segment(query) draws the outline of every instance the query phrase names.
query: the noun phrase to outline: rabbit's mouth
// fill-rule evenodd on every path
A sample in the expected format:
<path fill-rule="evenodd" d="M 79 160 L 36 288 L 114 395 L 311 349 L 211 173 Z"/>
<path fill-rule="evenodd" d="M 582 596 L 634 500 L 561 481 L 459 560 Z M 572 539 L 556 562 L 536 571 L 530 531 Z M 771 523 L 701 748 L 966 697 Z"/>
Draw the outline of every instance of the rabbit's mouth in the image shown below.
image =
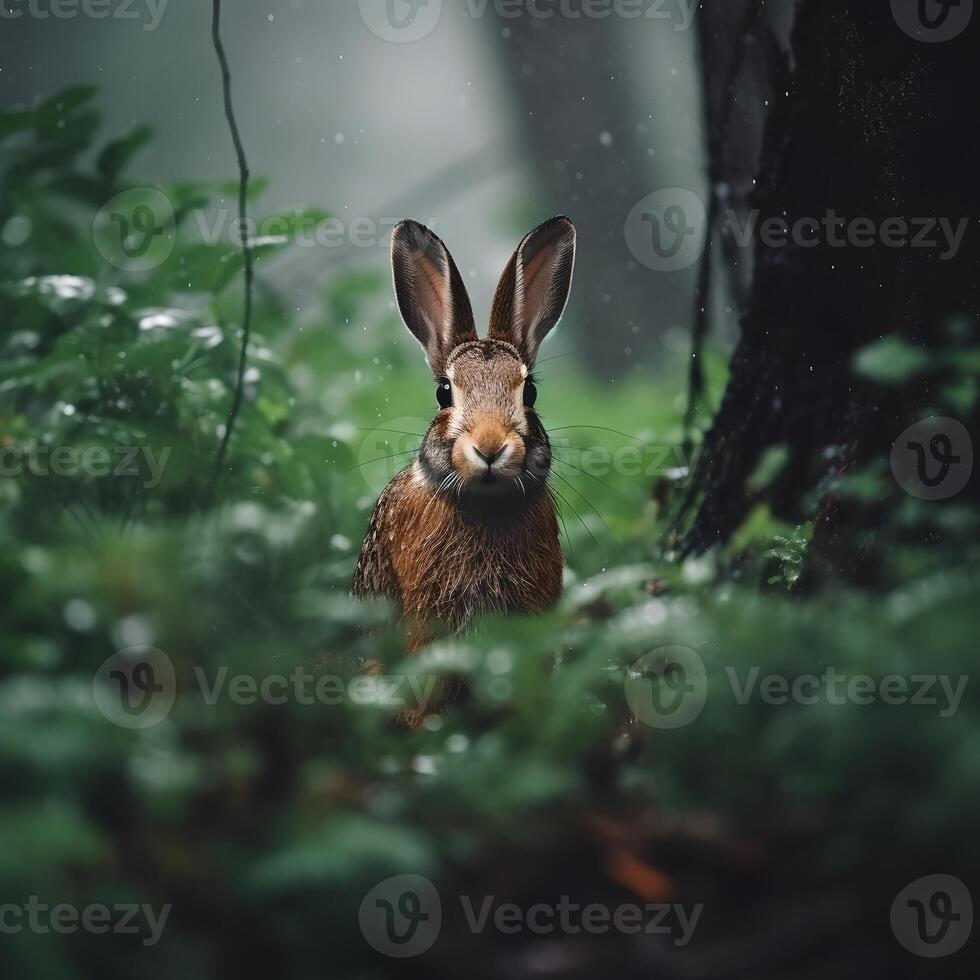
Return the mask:
<path fill-rule="evenodd" d="M 481 439 L 468 432 L 459 437 L 455 442 L 451 455 L 453 467 L 458 475 L 469 485 L 476 487 L 491 488 L 511 483 L 521 475 L 526 457 L 526 452 L 522 440 L 517 434 L 501 431 L 491 439 Z"/>
<path fill-rule="evenodd" d="M 485 495 L 501 494 L 514 490 L 518 490 L 518 477 L 499 475 L 488 471 L 486 474 L 468 481 L 467 488 L 475 493 Z"/>

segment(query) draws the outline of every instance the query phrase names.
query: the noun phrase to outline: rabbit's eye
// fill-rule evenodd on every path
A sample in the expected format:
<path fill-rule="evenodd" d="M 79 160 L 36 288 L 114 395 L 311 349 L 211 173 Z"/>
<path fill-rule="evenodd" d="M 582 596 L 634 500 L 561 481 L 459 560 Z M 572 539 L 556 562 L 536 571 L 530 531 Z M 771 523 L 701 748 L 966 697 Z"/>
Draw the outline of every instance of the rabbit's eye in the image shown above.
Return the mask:
<path fill-rule="evenodd" d="M 532 409 L 537 398 L 537 389 L 534 383 L 529 379 L 525 381 L 523 396 L 523 401 L 525 406 Z"/>
<path fill-rule="evenodd" d="M 437 380 L 437 388 L 436 393 L 439 406 L 443 409 L 450 408 L 453 404 L 452 387 L 450 381 L 444 377 Z"/>

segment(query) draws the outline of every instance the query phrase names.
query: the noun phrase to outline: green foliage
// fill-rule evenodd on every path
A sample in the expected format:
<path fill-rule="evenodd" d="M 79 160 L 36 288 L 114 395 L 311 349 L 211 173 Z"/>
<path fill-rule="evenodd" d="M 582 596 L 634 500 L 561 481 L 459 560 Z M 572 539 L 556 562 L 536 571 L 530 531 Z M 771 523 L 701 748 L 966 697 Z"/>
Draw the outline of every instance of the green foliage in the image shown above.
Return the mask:
<path fill-rule="evenodd" d="M 0 296 L 7 326 L 0 355 L 0 546 L 4 648 L 0 666 L 0 823 L 9 845 L 0 861 L 0 888 L 7 901 L 174 904 L 159 947 L 96 935 L 20 935 L 0 948 L 8 976 L 210 976 L 219 957 L 231 973 L 260 967 L 294 977 L 387 975 L 356 930 L 357 907 L 368 888 L 393 873 L 426 874 L 444 894 L 533 891 L 536 869 L 583 855 L 573 886 L 584 898 L 627 886 L 607 873 L 610 845 L 596 830 L 599 820 L 618 827 L 636 859 L 666 868 L 682 896 L 705 901 L 700 884 L 739 855 L 751 876 L 792 892 L 792 878 L 845 886 L 884 916 L 889 896 L 918 872 L 980 865 L 973 829 L 980 817 L 980 702 L 972 685 L 951 716 L 932 706 L 738 702 L 729 679 L 759 671 L 792 679 L 834 667 L 848 675 L 969 674 L 975 653 L 977 564 L 972 553 L 926 557 L 916 543 L 936 520 L 976 531 L 974 511 L 910 501 L 892 535 L 896 559 L 883 596 L 839 593 L 802 602 L 757 592 L 767 581 L 795 585 L 814 527 L 787 528 L 757 509 L 730 547 L 676 567 L 657 552 L 665 499 L 690 462 L 679 455 L 682 372 L 601 387 L 563 358 L 542 364 L 541 407 L 558 451 L 569 583 L 562 605 L 547 616 L 488 621 L 407 661 L 384 609 L 353 604 L 346 591 L 376 492 L 407 459 L 434 408 L 424 363 L 391 310 L 382 272 L 339 276 L 309 314 L 295 315 L 276 295 L 270 260 L 291 235 L 258 248 L 259 289 L 244 404 L 213 506 L 204 507 L 237 366 L 241 278 L 236 247 L 196 236 L 196 211 L 234 187 L 159 186 L 174 210 L 172 250 L 152 269 L 113 267 L 97 248 L 100 208 L 130 191 L 129 218 L 151 198 L 125 182 L 126 164 L 149 138 L 139 129 L 94 152 L 92 90 L 74 89 L 31 111 L 0 115 L 5 196 L 0 203 Z M 633 716 L 624 693 L 631 667 L 643 654 L 678 643 L 698 653 L 709 679 L 705 709 L 688 727 L 662 731 Z M 139 731 L 115 724 L 96 704 L 99 666 L 118 649 L 151 645 L 174 664 L 177 700 L 162 723 Z M 469 699 L 410 733 L 392 725 L 400 706 L 352 694 L 379 663 L 412 704 L 411 684 L 452 673 L 465 679 Z M 343 694 L 329 703 L 232 697 L 233 678 L 291 677 L 334 678 Z M 742 896 L 715 895 L 714 935 L 730 935 Z M 882 472 L 842 478 L 840 492 L 895 493 Z M 785 460 L 773 457 L 758 480 L 774 480 Z M 716 355 L 709 368 L 716 398 L 723 375 Z"/>

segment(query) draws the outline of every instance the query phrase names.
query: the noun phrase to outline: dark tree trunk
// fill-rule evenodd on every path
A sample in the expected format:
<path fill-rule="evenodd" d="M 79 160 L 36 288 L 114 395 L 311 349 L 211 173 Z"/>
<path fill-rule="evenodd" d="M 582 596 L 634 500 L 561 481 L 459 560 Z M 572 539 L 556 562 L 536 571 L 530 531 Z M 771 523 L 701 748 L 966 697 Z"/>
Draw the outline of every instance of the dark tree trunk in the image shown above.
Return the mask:
<path fill-rule="evenodd" d="M 757 239 L 754 244 L 754 279 L 724 401 L 706 441 L 694 492 L 699 507 L 682 543 L 685 551 L 700 551 L 728 538 L 756 500 L 747 483 L 766 447 L 787 444 L 791 462 L 766 494 L 778 515 L 790 520 L 817 519 L 816 560 L 853 579 L 874 575 L 874 548 L 855 529 L 871 531 L 882 513 L 854 513 L 830 496 L 812 493 L 825 477 L 878 458 L 886 466 L 891 445 L 904 428 L 937 404 L 942 375 L 904 389 L 874 384 L 852 371 L 854 353 L 885 335 L 896 334 L 918 347 L 950 352 L 975 341 L 980 281 L 980 242 L 972 221 L 956 257 L 943 259 L 938 248 L 885 246 L 879 236 L 871 247 L 833 247 L 822 230 L 818 247 L 768 247 Z M 772 216 L 822 219 L 832 211 L 849 221 L 868 217 L 878 229 L 888 218 L 942 217 L 954 223 L 980 213 L 980 131 L 968 106 L 980 86 L 975 23 L 959 38 L 935 45 L 915 41 L 896 26 L 888 4 L 853 0 L 801 0 L 792 38 L 793 73 L 775 80 L 756 198 L 761 222 Z M 962 422 L 975 431 L 975 416 Z"/>

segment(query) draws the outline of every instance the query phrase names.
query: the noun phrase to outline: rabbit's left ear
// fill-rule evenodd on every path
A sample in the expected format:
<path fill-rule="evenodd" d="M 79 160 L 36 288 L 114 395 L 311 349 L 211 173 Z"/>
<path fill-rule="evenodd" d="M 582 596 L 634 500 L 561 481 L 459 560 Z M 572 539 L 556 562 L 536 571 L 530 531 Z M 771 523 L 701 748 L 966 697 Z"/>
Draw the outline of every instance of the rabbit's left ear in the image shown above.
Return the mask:
<path fill-rule="evenodd" d="M 510 343 L 517 348 L 528 367 L 533 368 L 541 342 L 562 316 L 570 293 L 576 249 L 576 234 L 574 226 L 567 217 L 559 216 L 539 225 L 523 239 L 501 276 L 492 305 L 488 337 Z"/>

